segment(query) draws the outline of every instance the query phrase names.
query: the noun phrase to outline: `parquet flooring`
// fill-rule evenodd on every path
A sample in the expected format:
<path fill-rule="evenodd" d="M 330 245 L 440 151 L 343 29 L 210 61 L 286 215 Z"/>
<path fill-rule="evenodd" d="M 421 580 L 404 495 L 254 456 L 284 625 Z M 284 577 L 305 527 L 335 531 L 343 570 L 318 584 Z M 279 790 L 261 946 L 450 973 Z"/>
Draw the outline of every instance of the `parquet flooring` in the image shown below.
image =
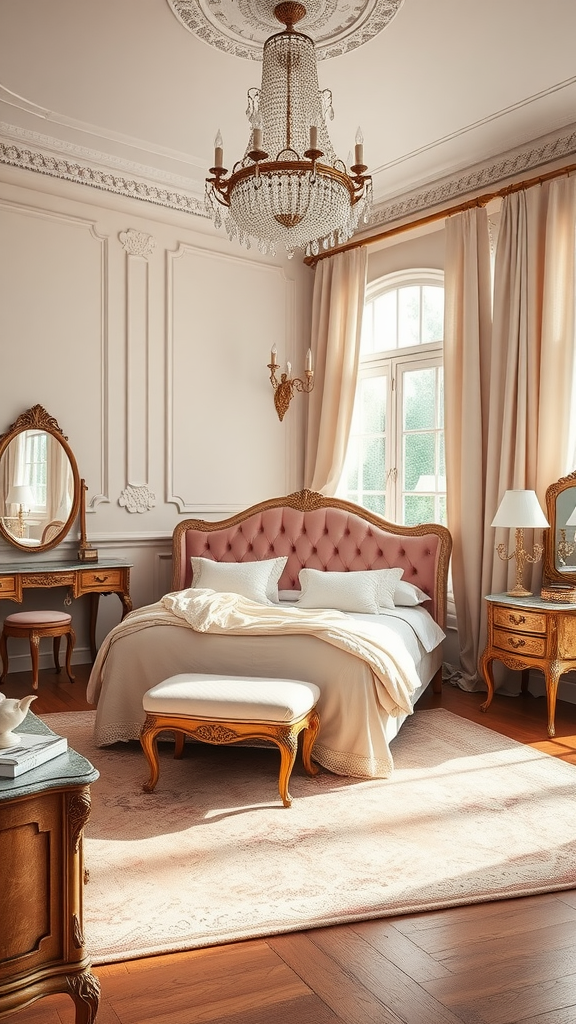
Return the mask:
<path fill-rule="evenodd" d="M 95 968 L 103 990 L 96 1024 L 334 1024 L 576 1024 L 576 889 L 562 892 L 301 932 Z M 447 685 L 441 697 L 426 693 L 417 707 L 443 706 L 454 713 L 576 764 L 576 705 L 560 702 L 556 718 L 557 737 L 547 739 L 545 699 L 496 697 L 487 714 L 479 712 L 483 694 L 468 694 Z M 84 695 L 89 666 L 75 666 L 75 684 L 47 670 L 41 673 L 39 695 L 32 708 L 38 714 L 89 709 Z M 73 1024 L 73 1002 L 65 996 L 49 996 L 13 1015 L 14 1024 Z M 28 674 L 13 674 L 2 688 L 7 696 L 23 696 L 30 691 Z"/>

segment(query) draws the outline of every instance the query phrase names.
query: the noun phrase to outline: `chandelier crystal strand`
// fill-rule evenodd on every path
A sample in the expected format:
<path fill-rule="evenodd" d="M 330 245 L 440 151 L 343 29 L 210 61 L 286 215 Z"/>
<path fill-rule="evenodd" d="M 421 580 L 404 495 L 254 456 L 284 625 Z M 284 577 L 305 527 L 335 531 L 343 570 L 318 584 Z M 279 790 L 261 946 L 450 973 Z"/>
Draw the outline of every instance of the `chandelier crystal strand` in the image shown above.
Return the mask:
<path fill-rule="evenodd" d="M 249 89 L 247 115 L 251 128 L 248 144 L 242 160 L 235 164 L 229 176 L 223 165 L 223 146 L 219 132 L 215 144 L 215 164 L 206 183 L 207 202 L 217 227 L 222 223 L 222 206 L 227 207 L 230 215 L 224 219 L 227 233 L 249 247 L 251 238 L 256 241 L 261 252 L 275 251 L 276 242 L 284 245 L 290 257 L 298 246 L 315 255 L 347 240 L 357 227 L 361 214 L 366 218 L 371 194 L 371 179 L 363 162 L 363 144 L 356 139 L 355 164 L 348 170 L 334 152 L 326 126 L 326 117 L 333 117 L 331 91 L 319 89 L 314 44 L 310 38 L 294 30 L 294 24 L 307 13 L 301 4 L 289 0 L 275 7 L 275 16 L 287 27 L 264 43 L 261 89 Z"/>

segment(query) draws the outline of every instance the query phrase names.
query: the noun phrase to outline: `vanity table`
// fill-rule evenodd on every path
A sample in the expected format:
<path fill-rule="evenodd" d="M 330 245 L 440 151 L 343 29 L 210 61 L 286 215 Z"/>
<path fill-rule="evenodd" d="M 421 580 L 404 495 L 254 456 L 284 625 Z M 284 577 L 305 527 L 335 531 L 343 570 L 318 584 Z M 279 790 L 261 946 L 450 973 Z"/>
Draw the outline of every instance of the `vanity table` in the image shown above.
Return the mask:
<path fill-rule="evenodd" d="M 92 764 L 74 750 L 69 751 L 14 779 L 0 778 L 0 863 L 2 873 L 0 947 L 0 1021 L 9 1016 L 17 1024 L 26 1020 L 26 1014 L 17 1012 L 43 996 L 55 993 L 66 993 L 75 1001 L 75 1024 L 92 1024 L 97 1014 L 100 988 L 98 980 L 90 971 L 90 962 L 84 947 L 83 922 L 83 830 L 90 813 L 90 786 L 100 775 Z M 16 732 L 52 733 L 45 724 L 30 712 Z"/>
<path fill-rule="evenodd" d="M 21 414 L 0 438 L 0 537 L 19 551 L 18 560 L 0 564 L 0 598 L 22 604 L 26 589 L 68 588 L 67 602 L 86 595 L 90 600 L 90 644 L 92 659 L 96 657 L 96 627 L 100 594 L 117 593 L 122 605 L 122 618 L 131 610 L 130 585 L 130 563 L 115 559 L 99 559 L 97 551 L 86 541 L 85 482 L 81 480 L 75 456 L 57 421 L 39 404 Z M 57 547 L 66 537 L 78 517 L 80 528 L 80 540 L 77 560 L 44 560 L 38 556 Z M 36 538 L 27 538 L 26 524 L 33 521 L 40 535 Z"/>
<path fill-rule="evenodd" d="M 90 595 L 90 644 L 92 660 L 97 656 L 96 629 L 99 599 L 101 594 L 117 593 L 122 605 L 122 618 L 133 608 L 129 589 L 131 563 L 114 559 L 103 559 L 89 566 L 82 562 L 48 561 L 21 560 L 0 565 L 0 598 L 22 603 L 24 589 L 42 589 L 60 587 L 68 587 L 68 599 Z"/>

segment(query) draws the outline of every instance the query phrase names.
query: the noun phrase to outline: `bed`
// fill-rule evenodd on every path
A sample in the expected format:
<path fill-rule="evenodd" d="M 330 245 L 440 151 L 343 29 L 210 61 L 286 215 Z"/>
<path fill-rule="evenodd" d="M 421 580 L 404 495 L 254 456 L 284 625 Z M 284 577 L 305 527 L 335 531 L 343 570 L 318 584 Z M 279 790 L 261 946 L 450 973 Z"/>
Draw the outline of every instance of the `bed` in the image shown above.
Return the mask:
<path fill-rule="evenodd" d="M 440 691 L 451 536 L 439 523 L 404 528 L 349 502 L 306 490 L 264 501 L 222 521 L 184 520 L 174 529 L 172 590 L 157 603 L 133 611 L 105 638 L 92 668 L 87 691 L 88 701 L 97 705 L 95 739 L 98 747 L 138 739 L 144 716 L 141 699 L 145 691 L 167 677 L 183 672 L 299 679 L 318 684 L 321 692 L 318 708 L 321 724 L 313 758 L 333 773 L 364 778 L 388 777 L 394 768 L 390 744 L 428 684 Z"/>

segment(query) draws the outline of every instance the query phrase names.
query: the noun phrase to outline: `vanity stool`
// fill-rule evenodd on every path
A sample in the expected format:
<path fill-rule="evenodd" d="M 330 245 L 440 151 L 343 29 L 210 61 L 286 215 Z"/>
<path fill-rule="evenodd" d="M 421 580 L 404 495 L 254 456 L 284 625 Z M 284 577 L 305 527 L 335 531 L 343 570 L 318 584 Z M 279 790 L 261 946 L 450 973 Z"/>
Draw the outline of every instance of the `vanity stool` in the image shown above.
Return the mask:
<path fill-rule="evenodd" d="M 143 707 L 147 715 L 140 734 L 140 742 L 150 767 L 150 778 L 142 787 L 147 792 L 153 792 L 159 777 L 157 738 L 160 733 L 167 731 L 175 733 L 175 758 L 182 756 L 186 736 L 212 744 L 230 744 L 243 741 L 262 740 L 276 744 L 280 750 L 279 792 L 285 807 L 289 807 L 292 801 L 288 786 L 298 747 L 298 734 L 303 731 L 302 761 L 308 775 L 316 775 L 319 769 L 311 760 L 311 751 L 319 730 L 319 718 L 315 708 L 321 692 L 315 684 L 293 680 L 184 673 L 170 677 L 147 691 L 143 698 Z"/>
<path fill-rule="evenodd" d="M 66 663 L 66 673 L 72 683 L 75 678 L 71 670 L 71 656 L 75 641 L 75 634 L 71 624 L 72 618 L 70 614 L 58 611 L 29 611 L 10 614 L 5 618 L 0 641 L 0 655 L 3 667 L 0 684 L 8 673 L 7 637 L 11 637 L 28 639 L 30 644 L 33 680 L 32 685 L 33 689 L 38 689 L 38 659 L 40 638 L 53 637 L 53 649 L 56 672 L 60 672 L 59 653 L 61 636 L 67 636 Z"/>

